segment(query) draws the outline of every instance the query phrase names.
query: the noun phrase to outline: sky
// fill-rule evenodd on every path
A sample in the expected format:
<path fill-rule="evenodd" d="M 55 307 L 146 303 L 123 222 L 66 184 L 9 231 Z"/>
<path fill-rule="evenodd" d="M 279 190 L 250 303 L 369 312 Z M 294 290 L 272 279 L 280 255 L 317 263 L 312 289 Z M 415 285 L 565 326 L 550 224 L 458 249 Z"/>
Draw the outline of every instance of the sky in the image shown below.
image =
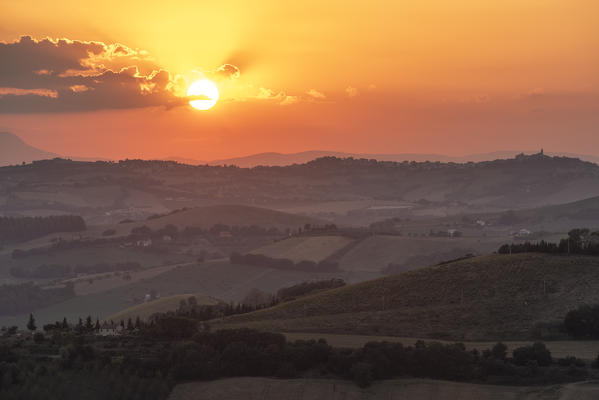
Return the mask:
<path fill-rule="evenodd" d="M 288 152 L 319 150 L 372 153 L 432 153 L 456 155 L 514 149 L 538 149 L 599 155 L 599 2 L 592 0 L 513 0 L 491 1 L 460 0 L 280 1 L 112 1 L 60 1 L 0 0 L 0 130 L 16 134 L 32 145 L 61 155 L 110 158 L 164 158 L 173 156 L 209 160 L 269 151 Z M 220 98 L 211 110 L 200 111 L 190 107 L 186 89 L 197 79 L 209 79 L 219 87 Z"/>

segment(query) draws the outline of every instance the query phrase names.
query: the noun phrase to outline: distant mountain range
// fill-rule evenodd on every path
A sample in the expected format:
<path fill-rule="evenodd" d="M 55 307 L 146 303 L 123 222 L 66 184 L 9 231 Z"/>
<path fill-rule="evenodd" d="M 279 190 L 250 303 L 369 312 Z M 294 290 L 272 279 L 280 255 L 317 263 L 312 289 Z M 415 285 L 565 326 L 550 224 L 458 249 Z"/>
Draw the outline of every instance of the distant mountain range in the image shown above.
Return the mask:
<path fill-rule="evenodd" d="M 18 136 L 5 132 L 0 132 L 0 166 L 19 164 L 24 162 L 28 163 L 32 161 L 58 157 L 58 155 L 53 153 L 44 151 L 31 146 L 22 141 Z"/>
<path fill-rule="evenodd" d="M 246 156 L 209 161 L 173 156 L 167 157 L 166 160 L 175 161 L 183 164 L 198 165 L 234 165 L 244 168 L 251 168 L 257 166 L 284 166 L 296 164 L 303 164 L 321 157 L 356 158 L 374 159 L 380 161 L 393 161 L 398 162 L 407 161 L 453 162 L 457 163 L 491 161 L 491 160 L 512 158 L 521 153 L 535 153 L 539 150 L 511 150 L 472 154 L 463 156 L 452 156 L 436 154 L 405 153 L 391 154 L 359 153 L 353 153 L 319 150 L 313 150 L 294 153 L 265 152 Z M 6 132 L 0 132 L 0 166 L 19 164 L 39 160 L 65 156 L 41 150 L 27 144 L 16 135 Z M 599 164 L 599 156 L 592 155 L 561 152 L 546 152 L 545 155 L 556 156 L 565 156 L 579 159 Z M 107 161 L 107 158 L 100 158 L 68 156 L 68 158 L 78 161 L 94 161 L 98 160 Z"/>

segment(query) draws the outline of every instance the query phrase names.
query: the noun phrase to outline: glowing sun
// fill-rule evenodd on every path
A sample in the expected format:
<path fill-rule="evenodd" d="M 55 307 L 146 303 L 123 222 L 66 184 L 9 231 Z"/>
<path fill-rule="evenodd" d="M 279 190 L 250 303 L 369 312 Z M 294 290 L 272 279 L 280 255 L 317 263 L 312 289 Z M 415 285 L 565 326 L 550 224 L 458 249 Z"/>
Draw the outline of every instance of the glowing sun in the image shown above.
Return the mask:
<path fill-rule="evenodd" d="M 213 107 L 219 99 L 219 91 L 216 85 L 211 81 L 207 79 L 202 79 L 191 84 L 187 92 L 187 96 L 191 98 L 189 104 L 196 109 L 201 110 L 207 110 Z"/>

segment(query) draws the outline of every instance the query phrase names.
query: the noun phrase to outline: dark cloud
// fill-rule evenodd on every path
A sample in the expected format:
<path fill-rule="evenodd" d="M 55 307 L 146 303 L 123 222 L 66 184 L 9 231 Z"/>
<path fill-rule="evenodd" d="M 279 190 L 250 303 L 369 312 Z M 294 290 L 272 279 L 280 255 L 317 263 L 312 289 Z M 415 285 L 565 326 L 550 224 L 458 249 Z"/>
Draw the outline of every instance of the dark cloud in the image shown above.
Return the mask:
<path fill-rule="evenodd" d="M 35 40 L 28 36 L 24 36 L 19 41 L 12 43 L 0 43 L 0 113 L 59 112 L 85 111 L 102 109 L 129 108 L 163 105 L 169 107 L 186 103 L 187 99 L 174 96 L 173 91 L 173 82 L 169 73 L 154 65 L 144 52 L 132 49 L 120 44 L 106 44 L 98 42 L 86 42 L 63 39 L 54 41 L 49 39 Z M 55 93 L 57 96 L 39 95 L 47 92 Z M 230 69 L 224 69 L 223 73 L 231 73 Z"/>

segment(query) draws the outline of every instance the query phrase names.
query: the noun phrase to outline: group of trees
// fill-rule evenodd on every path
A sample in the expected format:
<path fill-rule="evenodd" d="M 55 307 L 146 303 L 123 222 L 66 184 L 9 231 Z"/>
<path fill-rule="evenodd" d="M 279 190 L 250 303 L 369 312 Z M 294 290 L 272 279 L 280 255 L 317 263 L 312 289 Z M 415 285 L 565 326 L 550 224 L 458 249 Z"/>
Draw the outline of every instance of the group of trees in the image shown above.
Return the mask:
<path fill-rule="evenodd" d="M 0 242 L 16 242 L 25 241 L 44 236 L 51 233 L 60 232 L 71 232 L 82 231 L 86 229 L 85 223 L 82 217 L 71 215 L 63 215 L 61 216 L 35 217 L 0 217 Z"/>
<path fill-rule="evenodd" d="M 45 264 L 30 268 L 24 267 L 14 266 L 10 268 L 10 273 L 15 277 L 25 279 L 53 279 L 62 278 L 77 274 L 89 274 L 104 273 L 120 271 L 136 271 L 142 268 L 141 264 L 137 262 L 121 262 L 117 263 L 98 263 L 90 265 L 77 265 L 75 266 L 59 264 Z"/>
<path fill-rule="evenodd" d="M 319 262 L 308 260 L 303 260 L 298 262 L 294 262 L 290 259 L 274 258 L 261 254 L 253 254 L 249 253 L 243 255 L 235 252 L 230 255 L 230 261 L 235 264 L 249 265 L 254 266 L 277 269 L 288 270 L 294 270 L 320 272 L 336 272 L 339 268 L 338 263 L 324 260 Z"/>
<path fill-rule="evenodd" d="M 191 296 L 187 299 L 182 299 L 176 311 L 167 313 L 158 313 L 149 318 L 152 324 L 158 320 L 162 320 L 164 317 L 181 316 L 187 317 L 195 321 L 206 321 L 217 318 L 240 314 L 248 313 L 276 305 L 278 303 L 277 299 L 273 298 L 267 303 L 248 304 L 244 303 L 236 303 L 238 304 L 220 302 L 214 305 L 198 304 L 197 300 L 195 296 Z M 167 324 L 165 319 L 163 325 Z M 178 329 L 174 327 L 172 329 Z"/>
<path fill-rule="evenodd" d="M 361 386 L 368 386 L 375 380 L 388 379 L 404 376 L 454 380 L 484 380 L 490 376 L 503 376 L 514 381 L 544 373 L 541 367 L 555 366 L 551 354 L 542 342 L 515 349 L 510 357 L 504 344 L 498 343 L 492 349 L 481 352 L 466 349 L 462 343 L 450 344 L 417 342 L 414 346 L 405 346 L 400 343 L 372 342 L 359 349 L 332 348 L 324 340 L 287 342 L 282 335 L 243 329 L 239 330 L 205 331 L 193 334 L 193 329 L 186 329 L 184 321 L 179 321 L 178 329 L 170 329 L 181 340 L 181 331 L 192 335 L 189 340 L 175 346 L 168 358 L 168 367 L 176 380 L 213 379 L 231 376 L 273 376 L 283 378 L 294 378 L 311 371 L 328 376 L 335 376 L 352 380 Z M 558 365 L 577 368 L 581 363 L 579 359 L 559 360 Z M 568 371 L 562 378 L 556 378 L 556 371 L 547 374 L 553 379 L 572 380 L 572 370 Z M 575 371 L 584 375 L 586 370 Z"/>
<path fill-rule="evenodd" d="M 308 374 L 315 377 L 335 377 L 352 380 L 361 387 L 369 386 L 373 381 L 404 376 L 465 381 L 483 381 L 490 377 L 501 376 L 503 382 L 523 383 L 545 379 L 553 383 L 586 378 L 587 372 L 582 361 L 571 357 L 554 361 L 544 344 L 539 343 L 515 349 L 510 356 L 505 345 L 501 343 L 486 351 L 467 350 L 462 343 L 446 344 L 420 341 L 411 347 L 399 343 L 371 342 L 358 349 L 333 348 L 324 339 L 288 342 L 283 335 L 246 329 L 220 330 L 212 333 L 209 329 L 199 330 L 196 319 L 174 315 L 162 315 L 148 324 L 128 322 L 127 326 L 134 334 L 115 337 L 100 337 L 92 333 L 100 325 L 89 317 L 72 326 L 63 321 L 45 326 L 46 338 L 29 345 L 12 341 L 0 342 L 0 395 L 1 399 L 26 398 L 39 399 L 78 398 L 165 399 L 175 382 L 239 376 L 254 376 L 294 378 Z M 73 386 L 82 381 L 94 389 L 91 394 L 84 390 L 77 396 L 69 393 Z M 59 356 L 53 359 L 39 357 L 39 351 Z M 65 378 L 79 370 L 75 384 Z M 36 359 L 35 364 L 26 360 Z"/>
<path fill-rule="evenodd" d="M 592 232 L 585 227 L 580 229 L 574 229 L 568 232 L 568 237 L 561 239 L 559 243 L 553 243 L 542 240 L 538 242 L 526 242 L 518 244 L 504 244 L 498 250 L 498 254 L 505 254 L 535 252 L 559 254 L 576 254 L 599 255 L 599 231 Z"/>

